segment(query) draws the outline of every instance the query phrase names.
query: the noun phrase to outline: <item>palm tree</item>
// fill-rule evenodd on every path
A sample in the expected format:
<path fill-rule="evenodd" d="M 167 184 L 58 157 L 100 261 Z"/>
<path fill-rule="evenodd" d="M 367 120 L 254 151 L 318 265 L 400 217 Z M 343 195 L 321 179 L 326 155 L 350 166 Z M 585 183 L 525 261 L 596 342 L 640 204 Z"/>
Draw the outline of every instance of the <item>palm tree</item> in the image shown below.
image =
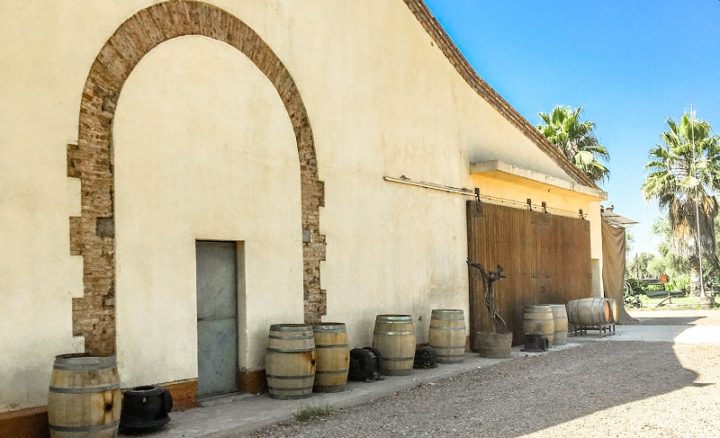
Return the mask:
<path fill-rule="evenodd" d="M 661 209 L 667 210 L 671 234 L 670 245 L 676 255 L 690 259 L 691 293 L 699 295 L 700 288 L 700 260 L 698 256 L 701 249 L 704 254 L 714 257 L 715 247 L 714 220 L 718 213 L 718 203 L 714 194 L 720 187 L 720 138 L 712 135 L 710 123 L 700 120 L 695 120 L 691 114 L 683 113 L 679 124 L 668 117 L 668 130 L 661 134 L 661 143 L 652 148 L 649 153 L 650 160 L 645 167 L 649 173 L 642 186 L 642 193 L 646 199 L 657 199 Z"/>
<path fill-rule="evenodd" d="M 598 139 L 594 132 L 595 126 L 594 122 L 579 120 L 583 110 L 582 107 L 574 108 L 557 105 L 550 114 L 540 112 L 539 115 L 544 123 L 537 127 L 542 134 L 552 143 L 558 147 L 569 160 L 595 182 L 602 181 L 609 177 L 609 170 L 600 160 L 609 161 L 609 151 L 599 143 Z"/>

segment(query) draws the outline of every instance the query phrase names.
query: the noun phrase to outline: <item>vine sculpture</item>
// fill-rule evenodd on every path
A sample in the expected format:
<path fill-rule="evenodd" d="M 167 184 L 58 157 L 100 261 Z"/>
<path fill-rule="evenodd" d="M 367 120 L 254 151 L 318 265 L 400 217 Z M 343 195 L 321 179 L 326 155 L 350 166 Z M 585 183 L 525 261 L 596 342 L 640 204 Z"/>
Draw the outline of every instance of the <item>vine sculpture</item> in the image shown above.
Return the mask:
<path fill-rule="evenodd" d="M 474 277 L 479 279 L 483 282 L 484 288 L 485 305 L 491 316 L 493 333 L 508 333 L 508 329 L 506 321 L 500 316 L 497 310 L 497 306 L 496 293 L 493 286 L 494 282 L 507 277 L 503 275 L 503 269 L 499 264 L 495 271 L 488 272 L 482 264 L 468 260 L 467 263 L 473 273 Z"/>

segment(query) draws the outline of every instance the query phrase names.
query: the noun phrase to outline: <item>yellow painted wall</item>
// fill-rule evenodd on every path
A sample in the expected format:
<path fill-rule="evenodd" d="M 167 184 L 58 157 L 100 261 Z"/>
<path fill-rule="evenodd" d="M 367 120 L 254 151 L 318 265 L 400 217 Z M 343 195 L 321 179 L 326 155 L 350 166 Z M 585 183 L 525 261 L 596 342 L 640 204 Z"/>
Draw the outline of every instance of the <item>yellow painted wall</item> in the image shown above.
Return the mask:
<path fill-rule="evenodd" d="M 375 313 L 412 313 L 418 323 L 418 341 L 424 341 L 432 307 L 467 308 L 465 197 L 383 182 L 383 175 L 400 176 L 458 186 L 472 187 L 468 163 L 498 159 L 569 181 L 568 175 L 467 86 L 401 0 L 269 0 L 214 0 L 217 4 L 249 24 L 270 46 L 291 72 L 306 105 L 316 142 L 320 177 L 325 183 L 326 197 L 320 220 L 321 232 L 327 235 L 327 261 L 322 264 L 322 286 L 328 293 L 328 314 L 323 320 L 347 322 L 351 345 L 369 345 Z M 241 367 L 260 368 L 267 324 L 301 317 L 302 284 L 297 154 L 289 122 L 275 91 L 242 54 L 199 36 L 164 43 L 142 60 L 120 95 L 115 125 L 118 353 L 123 384 L 156 383 L 192 377 L 196 371 L 193 242 L 195 238 L 245 240 L 247 281 L 247 328 L 241 328 Z M 127 0 L 110 2 L 11 0 L 0 2 L 0 172 L 0 298 L 0 342 L 0 412 L 44 404 L 53 355 L 82 349 L 82 341 L 72 337 L 71 298 L 82 294 L 82 261 L 69 255 L 68 216 L 79 214 L 79 182 L 66 177 L 66 144 L 76 142 L 79 105 L 83 84 L 96 54 L 118 26 L 153 0 Z M 536 198 L 530 191 L 507 189 L 512 196 Z M 483 192 L 505 193 L 504 189 L 487 183 Z M 169 366 L 156 366 L 161 355 Z M 593 256 L 600 255 L 594 236 Z"/>

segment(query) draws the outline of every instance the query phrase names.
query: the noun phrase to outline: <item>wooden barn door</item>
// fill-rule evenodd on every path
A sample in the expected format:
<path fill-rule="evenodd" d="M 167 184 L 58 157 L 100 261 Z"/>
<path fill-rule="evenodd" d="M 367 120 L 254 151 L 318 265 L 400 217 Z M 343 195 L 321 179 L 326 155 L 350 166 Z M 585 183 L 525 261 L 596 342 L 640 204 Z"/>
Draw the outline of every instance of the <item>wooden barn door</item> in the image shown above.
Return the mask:
<path fill-rule="evenodd" d="M 494 270 L 497 265 L 503 266 L 506 278 L 494 283 L 500 313 L 514 334 L 513 344 L 523 343 L 522 326 L 523 305 L 531 304 L 565 303 L 571 299 L 590 297 L 592 276 L 591 267 L 589 222 L 583 219 L 566 217 L 495 205 L 468 201 L 467 206 L 468 240 L 468 259 L 482 264 L 489 270 Z M 477 350 L 475 332 L 491 330 L 490 319 L 484 303 L 484 290 L 482 281 L 470 274 L 470 324 L 472 349 Z"/>

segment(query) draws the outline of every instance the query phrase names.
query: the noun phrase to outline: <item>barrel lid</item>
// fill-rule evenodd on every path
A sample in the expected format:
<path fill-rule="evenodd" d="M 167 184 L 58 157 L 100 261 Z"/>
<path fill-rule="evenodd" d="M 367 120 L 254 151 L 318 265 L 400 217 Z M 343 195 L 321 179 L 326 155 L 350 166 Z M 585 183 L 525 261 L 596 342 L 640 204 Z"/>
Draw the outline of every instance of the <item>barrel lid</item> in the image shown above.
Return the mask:
<path fill-rule="evenodd" d="M 376 321 L 393 322 L 405 322 L 412 321 L 412 315 L 392 314 L 381 314 L 376 316 Z"/>
<path fill-rule="evenodd" d="M 598 300 L 606 300 L 605 298 L 599 297 L 588 297 L 586 298 L 582 298 L 570 300 L 569 302 L 592 302 Z"/>
<path fill-rule="evenodd" d="M 551 310 L 551 306 L 549 305 L 525 305 L 524 308 L 526 310 L 537 310 L 544 311 Z"/>
<path fill-rule="evenodd" d="M 346 331 L 345 327 L 345 323 L 327 322 L 315 324 L 313 326 L 313 331 L 319 331 L 340 332 L 344 332 Z"/>
<path fill-rule="evenodd" d="M 56 355 L 53 367 L 59 369 L 78 368 L 111 368 L 116 366 L 116 355 L 103 356 L 93 355 L 89 353 L 73 353 L 69 354 Z"/>
<path fill-rule="evenodd" d="M 455 314 L 456 313 L 461 313 L 464 311 L 460 309 L 434 309 L 433 308 L 432 313 L 451 313 Z"/>
<path fill-rule="evenodd" d="M 312 330 L 312 326 L 305 324 L 274 324 L 270 326 L 270 331 L 289 332 L 300 332 Z"/>

